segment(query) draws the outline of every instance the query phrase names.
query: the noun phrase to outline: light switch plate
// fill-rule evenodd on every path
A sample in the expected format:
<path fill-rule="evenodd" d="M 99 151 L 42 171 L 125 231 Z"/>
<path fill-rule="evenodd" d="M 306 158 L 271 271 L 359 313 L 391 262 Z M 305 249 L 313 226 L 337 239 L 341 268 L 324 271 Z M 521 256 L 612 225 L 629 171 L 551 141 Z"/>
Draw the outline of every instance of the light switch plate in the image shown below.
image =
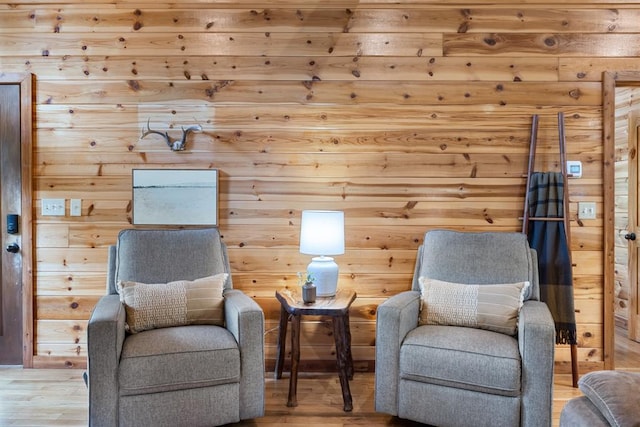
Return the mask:
<path fill-rule="evenodd" d="M 42 216 L 65 216 L 65 199 L 42 199 Z"/>
<path fill-rule="evenodd" d="M 596 219 L 596 202 L 578 202 L 578 219 Z"/>
<path fill-rule="evenodd" d="M 82 200 L 80 199 L 70 199 L 70 216 L 81 216 L 82 212 Z"/>

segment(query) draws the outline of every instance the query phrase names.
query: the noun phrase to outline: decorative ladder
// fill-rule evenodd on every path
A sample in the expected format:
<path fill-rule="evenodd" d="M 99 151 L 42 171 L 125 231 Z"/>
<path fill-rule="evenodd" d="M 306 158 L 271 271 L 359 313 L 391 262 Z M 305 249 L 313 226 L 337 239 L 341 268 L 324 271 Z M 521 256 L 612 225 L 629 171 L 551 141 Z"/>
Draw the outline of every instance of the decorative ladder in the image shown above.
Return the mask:
<path fill-rule="evenodd" d="M 532 173 L 534 172 L 537 140 L 538 124 L 539 119 L 538 115 L 533 115 L 532 120 L 530 140 L 530 149 L 527 175 L 522 232 L 528 236 L 529 224 L 530 221 L 563 221 L 565 230 L 566 242 L 569 249 L 569 259 L 572 265 L 571 259 L 569 203 L 568 178 L 570 176 L 567 172 L 566 163 L 566 153 L 564 123 L 564 116 L 562 112 L 558 112 L 558 119 L 559 148 L 560 158 L 560 166 L 564 184 L 563 195 L 563 217 L 531 217 L 529 213 L 529 197 Z M 578 381 L 579 375 L 577 357 L 577 344 L 570 344 L 571 356 L 572 378 L 572 383 L 575 389 L 578 385 Z"/>

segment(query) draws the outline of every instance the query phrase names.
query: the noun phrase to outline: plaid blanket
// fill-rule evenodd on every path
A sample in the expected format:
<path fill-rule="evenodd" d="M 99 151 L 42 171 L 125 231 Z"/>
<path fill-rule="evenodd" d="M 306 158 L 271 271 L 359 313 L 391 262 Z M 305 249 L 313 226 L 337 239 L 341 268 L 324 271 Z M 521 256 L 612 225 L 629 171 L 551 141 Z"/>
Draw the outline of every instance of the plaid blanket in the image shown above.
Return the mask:
<path fill-rule="evenodd" d="M 541 300 L 547 304 L 555 321 L 557 344 L 577 344 L 577 337 L 573 293 L 572 268 L 564 221 L 540 221 L 530 220 L 528 230 L 528 239 L 531 246 L 536 250 L 538 255 L 540 290 Z M 531 177 L 529 192 L 529 213 L 530 217 L 562 218 L 564 214 L 563 207 L 563 201 L 564 183 L 562 174 L 555 172 L 534 172 Z"/>

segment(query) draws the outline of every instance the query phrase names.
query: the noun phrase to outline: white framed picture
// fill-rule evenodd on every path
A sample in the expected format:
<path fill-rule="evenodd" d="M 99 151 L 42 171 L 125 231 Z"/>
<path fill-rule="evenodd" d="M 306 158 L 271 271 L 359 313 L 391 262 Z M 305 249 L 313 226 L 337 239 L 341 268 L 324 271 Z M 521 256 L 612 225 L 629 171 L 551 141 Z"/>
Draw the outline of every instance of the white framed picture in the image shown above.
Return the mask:
<path fill-rule="evenodd" d="M 214 169 L 134 169 L 132 175 L 133 199 L 133 224 L 138 225 L 213 225 L 217 226 L 218 210 L 217 202 L 218 194 L 218 171 Z"/>

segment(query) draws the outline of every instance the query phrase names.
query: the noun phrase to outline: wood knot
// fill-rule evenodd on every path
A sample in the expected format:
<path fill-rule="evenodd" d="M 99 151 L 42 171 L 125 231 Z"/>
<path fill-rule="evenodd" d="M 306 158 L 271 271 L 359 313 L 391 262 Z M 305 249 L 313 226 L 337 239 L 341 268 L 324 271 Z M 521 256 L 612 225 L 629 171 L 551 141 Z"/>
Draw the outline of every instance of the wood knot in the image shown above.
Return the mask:
<path fill-rule="evenodd" d="M 482 41 L 484 41 L 484 43 L 490 46 L 494 46 L 498 43 L 497 42 L 494 38 L 486 38 Z"/>

